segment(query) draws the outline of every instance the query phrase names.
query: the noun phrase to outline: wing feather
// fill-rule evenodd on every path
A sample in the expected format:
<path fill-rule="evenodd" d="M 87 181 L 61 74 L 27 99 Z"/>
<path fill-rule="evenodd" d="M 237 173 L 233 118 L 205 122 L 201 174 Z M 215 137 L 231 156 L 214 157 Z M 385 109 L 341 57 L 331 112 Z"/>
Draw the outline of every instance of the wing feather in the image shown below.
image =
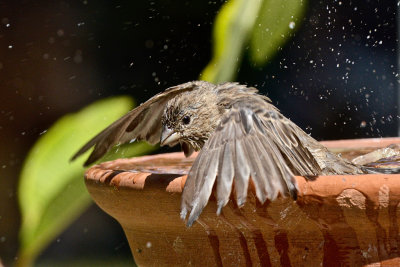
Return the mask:
<path fill-rule="evenodd" d="M 249 179 L 250 173 L 250 167 L 247 156 L 247 151 L 243 147 L 242 143 L 238 140 L 235 144 L 236 152 L 234 162 L 234 177 L 236 196 L 237 202 L 239 206 L 243 205 L 246 199 Z"/>
<path fill-rule="evenodd" d="M 155 144 L 159 142 L 161 133 L 161 119 L 164 108 L 168 101 L 179 94 L 188 91 L 196 89 L 201 84 L 206 82 L 198 81 L 193 81 L 166 89 L 165 91 L 154 96 L 113 123 L 85 144 L 70 160 L 73 160 L 94 146 L 94 149 L 84 165 L 86 166 L 98 160 L 111 149 L 115 145 L 129 142 L 132 140 L 145 140 L 151 144 Z"/>
<path fill-rule="evenodd" d="M 252 142 L 253 136 L 249 136 L 251 137 L 246 138 L 245 144 L 245 148 L 247 152 L 247 156 L 249 160 L 250 168 L 251 172 L 250 173 L 252 180 L 255 185 L 256 193 L 257 197 L 263 204 L 268 196 L 268 190 L 266 190 L 268 181 L 265 178 L 265 173 L 262 166 L 258 152 L 254 146 Z M 247 192 L 243 192 L 246 193 L 243 203 L 247 196 Z"/>
<path fill-rule="evenodd" d="M 276 111 L 269 111 L 264 114 L 263 124 L 268 132 L 272 134 L 274 139 L 282 153 L 288 160 L 298 175 L 311 176 L 317 175 L 322 172 L 320 167 L 310 151 L 303 146 L 298 136 L 298 128 L 292 122 Z"/>
<path fill-rule="evenodd" d="M 218 171 L 219 177 L 217 181 L 217 201 L 218 207 L 217 214 L 220 214 L 222 207 L 226 205 L 229 200 L 229 197 L 231 193 L 233 181 L 234 173 L 233 156 L 234 158 L 233 149 L 233 143 L 226 143 L 223 148 L 223 154 L 221 152 L 219 161 L 220 163 Z"/>
<path fill-rule="evenodd" d="M 243 205 L 246 200 L 250 176 L 255 186 L 256 196 L 263 203 L 268 199 L 273 200 L 279 195 L 297 197 L 297 185 L 291 167 L 296 172 L 302 175 L 318 174 L 321 170 L 313 156 L 303 144 L 298 136 L 297 128 L 292 126 L 292 122 L 284 117 L 275 109 L 271 109 L 265 112 L 268 106 L 262 108 L 258 106 L 252 107 L 247 104 L 241 104 L 238 100 L 230 111 L 223 117 L 217 128 L 205 144 L 195 161 L 189 173 L 183 192 L 183 196 L 181 218 L 186 219 L 187 210 L 191 210 L 187 223 L 188 227 L 196 220 L 207 203 L 212 191 L 213 186 L 216 180 L 217 203 L 218 207 L 217 214 L 221 212 L 222 207 L 226 205 L 232 192 L 232 185 L 235 185 L 236 200 L 239 206 Z"/>
<path fill-rule="evenodd" d="M 189 219 L 187 223 L 188 226 L 191 226 L 193 223 L 199 216 L 201 212 L 205 207 L 211 194 L 214 183 L 216 178 L 218 167 L 219 149 L 210 156 L 205 168 L 203 175 L 205 179 L 200 179 L 202 185 L 198 189 L 198 193 L 193 201 L 193 207 L 189 216 Z M 207 201 L 204 201 L 205 198 Z"/>

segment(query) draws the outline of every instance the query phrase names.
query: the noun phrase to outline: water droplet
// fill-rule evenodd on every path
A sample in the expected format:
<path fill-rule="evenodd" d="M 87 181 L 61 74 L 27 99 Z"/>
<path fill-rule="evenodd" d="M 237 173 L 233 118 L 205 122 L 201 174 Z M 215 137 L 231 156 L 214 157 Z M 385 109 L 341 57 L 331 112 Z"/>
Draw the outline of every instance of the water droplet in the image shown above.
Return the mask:
<path fill-rule="evenodd" d="M 60 30 L 57 30 L 57 35 L 60 37 L 64 35 L 64 31 L 62 29 L 58 29 Z"/>

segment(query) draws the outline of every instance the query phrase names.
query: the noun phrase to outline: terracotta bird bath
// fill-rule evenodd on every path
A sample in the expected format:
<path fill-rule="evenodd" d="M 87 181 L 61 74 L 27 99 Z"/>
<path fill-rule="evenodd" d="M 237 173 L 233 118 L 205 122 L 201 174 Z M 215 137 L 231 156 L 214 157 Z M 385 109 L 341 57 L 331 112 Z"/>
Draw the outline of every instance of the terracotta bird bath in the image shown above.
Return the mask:
<path fill-rule="evenodd" d="M 128 159 L 122 159 L 95 165 L 86 172 L 85 179 L 88 190 L 97 205 L 119 222 L 125 231 L 134 259 L 139 266 L 185 266 L 189 265 L 206 266 L 388 266 L 400 266 L 400 238 L 399 234 L 400 212 L 400 174 L 378 174 L 347 176 L 321 176 L 313 181 L 307 181 L 302 177 L 296 177 L 300 190 L 298 200 L 294 201 L 288 198 L 281 198 L 274 202 L 260 205 L 251 189 L 246 204 L 239 209 L 231 199 L 220 216 L 216 215 L 217 205 L 213 195 L 198 221 L 191 228 L 187 228 L 179 216 L 182 190 L 185 184 L 186 174 L 192 163 L 195 155 L 188 159 L 184 158 L 183 153 L 171 153 Z M 400 143 L 400 138 L 382 138 L 323 142 L 332 150 L 343 153 L 343 157 L 353 157 L 393 143 Z"/>

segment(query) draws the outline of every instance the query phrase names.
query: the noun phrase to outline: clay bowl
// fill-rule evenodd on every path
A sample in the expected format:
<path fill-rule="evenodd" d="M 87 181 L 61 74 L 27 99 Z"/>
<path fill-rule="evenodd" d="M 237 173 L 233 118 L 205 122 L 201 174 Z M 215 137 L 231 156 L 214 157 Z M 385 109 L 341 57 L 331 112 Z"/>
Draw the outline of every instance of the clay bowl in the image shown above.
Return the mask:
<path fill-rule="evenodd" d="M 213 195 L 200 218 L 191 228 L 187 228 L 179 216 L 181 196 L 187 173 L 195 156 L 185 159 L 182 153 L 169 153 L 107 162 L 94 166 L 87 171 L 85 177 L 86 186 L 96 204 L 120 223 L 124 230 L 136 263 L 141 266 L 190 265 L 215 266 L 356 266 L 381 264 L 385 265 L 400 266 L 400 238 L 399 234 L 400 208 L 400 175 L 392 174 L 343 176 L 320 176 L 314 181 L 308 181 L 301 177 L 296 177 L 300 188 L 298 201 L 287 198 L 280 198 L 276 201 L 262 205 L 256 200 L 254 193 L 250 191 L 246 204 L 239 209 L 231 199 L 220 216 L 216 215 L 216 202 Z M 350 158 L 393 143 L 400 143 L 400 138 L 382 138 L 323 142 L 329 148 Z"/>

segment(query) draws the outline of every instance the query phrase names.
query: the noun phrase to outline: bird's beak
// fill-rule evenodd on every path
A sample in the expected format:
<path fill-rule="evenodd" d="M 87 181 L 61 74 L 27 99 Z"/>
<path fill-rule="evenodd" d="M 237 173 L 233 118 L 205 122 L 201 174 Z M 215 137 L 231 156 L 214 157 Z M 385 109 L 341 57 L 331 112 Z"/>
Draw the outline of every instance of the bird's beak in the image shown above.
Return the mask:
<path fill-rule="evenodd" d="M 164 126 L 163 129 L 161 136 L 160 145 L 162 146 L 166 145 L 173 146 L 177 144 L 180 138 L 180 136 L 178 133 L 174 132 L 174 130 Z"/>

